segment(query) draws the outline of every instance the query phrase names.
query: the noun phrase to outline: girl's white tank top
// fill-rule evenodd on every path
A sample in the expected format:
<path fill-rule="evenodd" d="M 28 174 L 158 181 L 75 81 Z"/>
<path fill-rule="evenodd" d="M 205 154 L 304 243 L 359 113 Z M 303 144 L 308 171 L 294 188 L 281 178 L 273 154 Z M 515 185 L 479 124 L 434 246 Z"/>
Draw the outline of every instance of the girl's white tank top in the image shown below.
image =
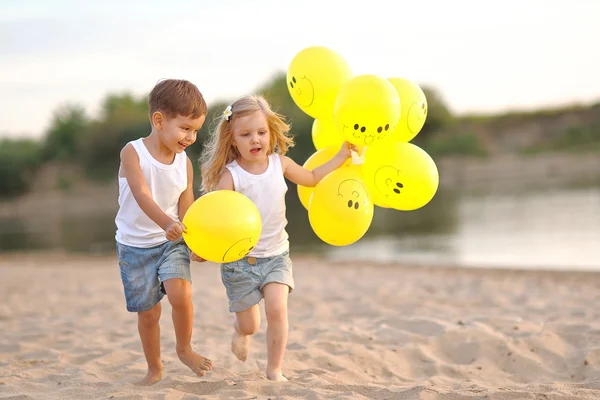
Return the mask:
<path fill-rule="evenodd" d="M 288 234 L 285 229 L 287 223 L 286 214 L 285 195 L 288 189 L 283 173 L 281 161 L 279 154 L 271 154 L 268 158 L 268 167 L 264 173 L 256 175 L 246 171 L 234 160 L 225 167 L 231 172 L 234 184 L 234 190 L 243 194 L 253 201 L 259 211 L 262 221 L 262 232 L 258 242 L 249 255 L 260 258 L 278 255 L 289 250 Z"/>

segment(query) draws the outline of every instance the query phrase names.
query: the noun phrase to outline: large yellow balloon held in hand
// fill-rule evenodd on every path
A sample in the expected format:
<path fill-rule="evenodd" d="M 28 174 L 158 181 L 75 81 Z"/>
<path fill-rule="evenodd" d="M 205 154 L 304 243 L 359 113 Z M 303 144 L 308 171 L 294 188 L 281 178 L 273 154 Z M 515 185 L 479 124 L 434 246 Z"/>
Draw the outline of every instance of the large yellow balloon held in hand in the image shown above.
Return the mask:
<path fill-rule="evenodd" d="M 317 151 L 310 156 L 302 166 L 308 169 L 312 170 L 319 166 L 324 164 L 330 160 L 336 155 L 339 150 L 339 147 L 328 147 Z M 302 205 L 308 210 L 308 206 L 310 197 L 314 190 L 314 187 L 308 187 L 297 185 L 298 195 Z"/>
<path fill-rule="evenodd" d="M 424 125 L 427 117 L 428 109 L 427 101 L 424 93 L 420 87 L 414 83 L 406 79 L 400 78 L 389 78 L 388 81 L 390 81 L 399 95 L 402 106 L 401 111 L 400 118 L 397 126 L 390 138 L 392 141 L 405 142 L 409 142 L 420 132 Z"/>
<path fill-rule="evenodd" d="M 367 190 L 359 173 L 353 168 L 343 167 L 333 171 L 322 179 L 315 188 L 309 202 L 308 213 L 310 223 L 313 230 L 318 237 L 326 243 L 336 246 L 346 246 L 359 240 L 367 231 L 371 224 L 373 217 L 374 207 L 368 195 Z"/>
<path fill-rule="evenodd" d="M 397 142 L 388 144 L 390 145 L 367 149 L 363 166 L 363 176 L 370 195 L 375 205 L 386 208 L 392 208 L 405 211 L 415 210 L 424 206 L 434 197 L 439 185 L 439 179 L 438 170 L 432 158 L 421 148 L 411 143 L 403 143 Z"/>
<path fill-rule="evenodd" d="M 396 127 L 400 114 L 401 107 L 399 95 L 392 84 L 387 80 L 375 75 L 360 75 L 349 80 L 341 89 L 336 100 L 334 110 L 334 118 L 337 129 L 347 141 L 355 145 L 364 146 L 376 145 L 390 135 Z"/>
<path fill-rule="evenodd" d="M 262 223 L 259 211 L 252 201 L 241 193 L 229 190 L 220 190 L 205 194 L 194 202 L 187 211 L 182 222 L 186 228 L 183 237 L 189 248 L 197 255 L 209 261 L 223 263 L 236 261 L 246 256 L 258 242 L 262 228 Z"/>
<path fill-rule="evenodd" d="M 333 116 L 328 117 L 323 117 L 315 119 L 312 126 L 312 140 L 316 149 L 319 150 L 332 146 L 340 147 L 344 140 L 339 132 L 336 128 L 333 120 Z"/>
<path fill-rule="evenodd" d="M 287 75 L 287 87 L 292 98 L 298 107 L 307 114 L 314 118 L 331 115 L 336 97 L 341 87 L 352 75 L 351 69 L 345 60 L 337 53 L 325 47 L 319 46 L 312 46 L 304 49 L 295 55 L 288 68 Z"/>

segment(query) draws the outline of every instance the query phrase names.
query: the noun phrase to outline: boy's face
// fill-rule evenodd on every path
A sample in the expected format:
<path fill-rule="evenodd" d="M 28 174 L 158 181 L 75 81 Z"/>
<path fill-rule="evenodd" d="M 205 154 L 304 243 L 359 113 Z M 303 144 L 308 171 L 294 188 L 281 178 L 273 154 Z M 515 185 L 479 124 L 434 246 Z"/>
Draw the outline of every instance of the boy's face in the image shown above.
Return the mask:
<path fill-rule="evenodd" d="M 249 115 L 236 118 L 233 122 L 233 144 L 239 152 L 242 158 L 251 161 L 257 161 L 266 158 L 269 152 L 270 144 L 270 130 L 265 115 L 261 112 L 257 111 Z"/>
<path fill-rule="evenodd" d="M 163 144 L 175 153 L 181 153 L 189 146 L 195 142 L 197 137 L 197 131 L 201 129 L 206 119 L 206 114 L 194 119 L 180 115 L 173 118 L 168 118 L 158 111 L 153 116 L 154 127 L 155 127 Z"/>

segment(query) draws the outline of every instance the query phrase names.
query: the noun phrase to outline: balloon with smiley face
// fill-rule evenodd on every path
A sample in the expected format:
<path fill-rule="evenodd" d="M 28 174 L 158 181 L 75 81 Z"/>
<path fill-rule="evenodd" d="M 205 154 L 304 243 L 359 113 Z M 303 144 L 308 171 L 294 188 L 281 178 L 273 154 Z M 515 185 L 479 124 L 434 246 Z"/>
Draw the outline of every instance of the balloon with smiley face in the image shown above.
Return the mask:
<path fill-rule="evenodd" d="M 370 199 L 365 185 L 360 174 L 356 169 L 348 167 L 342 167 L 335 170 L 326 176 L 318 183 L 310 197 L 308 211 L 309 221 L 313 230 L 318 237 L 326 243 L 336 246 L 345 246 L 353 243 L 360 239 L 367 231 L 373 219 L 374 207 Z"/>
<path fill-rule="evenodd" d="M 332 115 L 335 99 L 341 87 L 352 75 L 351 69 L 345 60 L 337 53 L 323 46 L 313 46 L 304 49 L 295 55 L 290 64 L 287 71 L 287 86 L 292 99 L 301 110 L 313 118 Z"/>
<path fill-rule="evenodd" d="M 186 228 L 183 237 L 189 248 L 197 255 L 209 261 L 220 263 L 225 263 L 240 260 L 250 252 L 259 240 L 262 228 L 262 222 L 259 211 L 252 201 L 241 193 L 229 190 L 220 190 L 205 194 L 196 200 L 187 211 L 182 222 Z"/>
<path fill-rule="evenodd" d="M 396 128 L 390 138 L 392 141 L 405 142 L 409 142 L 420 132 L 424 125 L 427 117 L 428 107 L 426 97 L 422 89 L 416 84 L 404 78 L 388 78 L 388 80 L 395 88 L 399 95 L 402 106 L 399 120 Z"/>
<path fill-rule="evenodd" d="M 319 150 L 332 146 L 340 147 L 344 140 L 334 124 L 333 115 L 330 116 L 318 118 L 313 121 L 311 134 L 313 143 L 316 149 Z"/>
<path fill-rule="evenodd" d="M 365 155 L 365 160 L 362 169 L 364 179 L 370 195 L 375 205 L 386 208 L 391 208 L 404 211 L 411 211 L 425 206 L 434 196 L 437 191 L 439 184 L 438 170 L 434 161 L 426 152 L 419 147 L 411 143 L 403 143 L 398 142 L 383 146 L 375 148 L 367 148 Z"/>
<path fill-rule="evenodd" d="M 337 129 L 347 141 L 355 145 L 362 146 L 377 145 L 393 132 L 400 116 L 401 107 L 399 95 L 392 84 L 387 80 L 375 75 L 360 75 L 349 80 L 341 89 L 336 100 L 334 110 L 334 118 Z"/>
<path fill-rule="evenodd" d="M 306 161 L 303 165 L 303 167 L 312 170 L 319 166 L 324 164 L 335 156 L 339 150 L 339 148 L 331 147 L 327 147 L 313 153 Z M 314 187 L 308 187 L 297 185 L 298 196 L 300 200 L 302 205 L 308 210 L 308 206 L 310 197 L 314 191 Z"/>

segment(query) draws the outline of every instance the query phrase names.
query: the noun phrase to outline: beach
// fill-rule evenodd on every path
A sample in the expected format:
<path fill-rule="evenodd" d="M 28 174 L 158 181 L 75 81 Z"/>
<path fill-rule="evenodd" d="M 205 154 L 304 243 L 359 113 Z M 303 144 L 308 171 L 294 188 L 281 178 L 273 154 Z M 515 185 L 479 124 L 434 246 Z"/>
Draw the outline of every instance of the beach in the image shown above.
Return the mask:
<path fill-rule="evenodd" d="M 296 287 L 289 299 L 290 331 L 283 372 L 291 381 L 284 383 L 269 382 L 264 375 L 266 360 L 264 307 L 261 330 L 251 338 L 248 361 L 242 363 L 229 351 L 232 319 L 217 264 L 192 263 L 194 317 L 193 348 L 213 361 L 214 369 L 203 378 L 196 377 L 176 357 L 170 305 L 165 297 L 161 322 L 162 357 L 165 368 L 163 380 L 149 388 L 135 385 L 145 374 L 146 366 L 137 331 L 137 315 L 127 312 L 116 257 L 106 256 L 85 257 L 52 253 L 0 255 L 1 290 L 0 315 L 0 399 L 452 399 L 600 399 L 600 274 L 593 272 L 572 272 L 436 267 L 357 262 L 352 263 L 292 255 Z"/>

